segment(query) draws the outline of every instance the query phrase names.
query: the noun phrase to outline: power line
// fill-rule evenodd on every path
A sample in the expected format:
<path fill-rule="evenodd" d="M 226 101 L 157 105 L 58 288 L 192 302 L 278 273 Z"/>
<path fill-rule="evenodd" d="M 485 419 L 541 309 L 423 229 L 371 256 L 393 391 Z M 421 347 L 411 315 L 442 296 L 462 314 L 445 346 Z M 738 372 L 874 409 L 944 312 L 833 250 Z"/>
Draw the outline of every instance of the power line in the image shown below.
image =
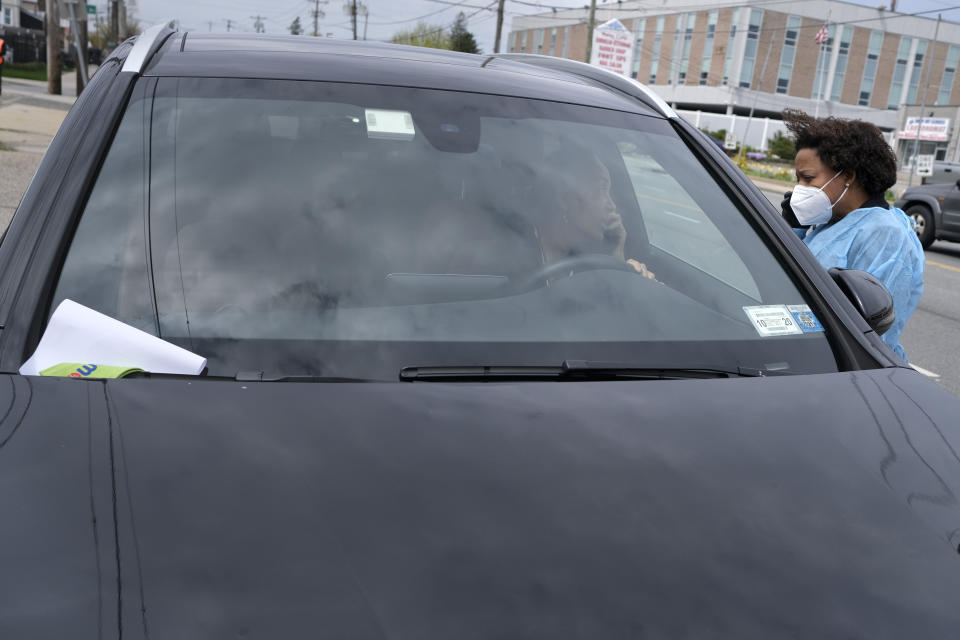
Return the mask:
<path fill-rule="evenodd" d="M 412 22 L 416 22 L 431 16 L 447 11 L 456 6 L 463 6 L 469 0 L 463 0 L 458 2 L 449 2 L 451 6 L 447 6 L 432 12 L 419 16 L 402 20 L 387 22 L 370 22 L 371 25 L 382 26 L 401 24 Z"/>
<path fill-rule="evenodd" d="M 494 0 L 489 5 L 480 7 L 475 11 L 469 14 L 465 15 L 465 19 L 468 20 L 482 11 L 489 10 L 495 5 L 496 5 L 499 0 Z M 441 33 L 448 28 L 444 26 L 435 28 L 418 35 L 429 36 L 437 33 Z M 491 18 L 497 14 L 491 13 L 490 15 L 476 21 L 474 24 L 479 23 Z M 387 40 L 383 42 L 390 42 L 393 40 Z"/>

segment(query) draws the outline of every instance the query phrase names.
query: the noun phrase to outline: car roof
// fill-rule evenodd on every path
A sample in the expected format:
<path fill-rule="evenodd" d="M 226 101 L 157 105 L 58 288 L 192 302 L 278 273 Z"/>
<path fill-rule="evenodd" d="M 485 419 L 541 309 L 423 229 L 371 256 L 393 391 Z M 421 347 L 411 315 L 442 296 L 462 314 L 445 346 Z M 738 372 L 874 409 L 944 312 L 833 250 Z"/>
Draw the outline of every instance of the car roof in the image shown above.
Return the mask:
<path fill-rule="evenodd" d="M 295 36 L 178 32 L 169 37 L 148 62 L 142 72 L 143 76 L 202 77 L 279 79 L 361 83 L 472 92 L 558 101 L 635 112 L 658 117 L 664 116 L 641 98 L 587 76 L 546 66 L 531 55 L 529 63 L 497 56 L 480 55 L 376 42 Z M 575 65 L 579 63 L 558 60 L 560 64 Z"/>

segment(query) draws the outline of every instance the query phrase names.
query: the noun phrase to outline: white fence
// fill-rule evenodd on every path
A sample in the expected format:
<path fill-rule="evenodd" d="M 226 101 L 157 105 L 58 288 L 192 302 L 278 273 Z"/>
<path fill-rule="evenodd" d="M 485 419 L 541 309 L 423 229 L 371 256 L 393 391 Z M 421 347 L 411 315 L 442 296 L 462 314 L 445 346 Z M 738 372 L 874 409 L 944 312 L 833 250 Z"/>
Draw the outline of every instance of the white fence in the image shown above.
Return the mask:
<path fill-rule="evenodd" d="M 738 143 L 744 143 L 748 146 L 763 151 L 768 151 L 768 142 L 778 131 L 787 134 L 786 126 L 781 120 L 755 117 L 751 119 L 746 116 L 720 114 L 698 111 L 676 110 L 684 119 L 700 129 L 733 131 Z"/>

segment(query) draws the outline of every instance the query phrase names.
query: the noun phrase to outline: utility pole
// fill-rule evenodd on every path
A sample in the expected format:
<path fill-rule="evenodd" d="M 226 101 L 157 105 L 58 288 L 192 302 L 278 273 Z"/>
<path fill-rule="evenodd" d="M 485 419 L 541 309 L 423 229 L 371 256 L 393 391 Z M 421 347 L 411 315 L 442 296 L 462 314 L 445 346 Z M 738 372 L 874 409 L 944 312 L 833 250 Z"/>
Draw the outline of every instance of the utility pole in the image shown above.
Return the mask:
<path fill-rule="evenodd" d="M 315 6 L 314 10 L 312 11 L 313 19 L 313 31 L 312 35 L 315 37 L 320 36 L 318 23 L 319 19 L 325 17 L 325 12 L 319 8 L 321 4 L 326 5 L 330 0 L 314 0 Z"/>
<path fill-rule="evenodd" d="M 929 89 L 929 82 L 930 72 L 933 65 L 933 57 L 938 38 L 938 34 L 941 21 L 941 14 L 938 15 L 933 41 L 930 47 L 928 47 L 924 62 L 926 66 L 923 95 L 919 121 L 913 147 L 913 159 L 911 163 L 909 178 L 908 183 L 908 188 L 912 186 L 912 182 L 917 161 L 918 148 L 926 108 L 927 96 Z"/>
<path fill-rule="evenodd" d="M 74 42 L 76 50 L 77 66 L 76 70 L 77 74 L 76 94 L 78 97 L 88 81 L 86 62 L 86 21 L 85 4 L 84 2 L 83 28 L 82 32 L 77 16 L 76 1 L 66 2 L 70 16 L 71 31 L 74 38 Z"/>
<path fill-rule="evenodd" d="M 499 0 L 498 4 L 494 52 L 495 54 L 500 52 L 500 47 L 505 0 Z"/>
<path fill-rule="evenodd" d="M 254 20 L 254 28 L 256 33 L 265 33 L 265 27 L 263 21 L 265 17 L 258 14 L 258 15 L 250 17 Z"/>
<path fill-rule="evenodd" d="M 344 6 L 344 12 L 351 17 L 353 40 L 357 40 L 357 0 L 348 0 Z"/>
<path fill-rule="evenodd" d="M 111 11 L 110 16 L 111 21 L 110 30 L 111 38 L 115 46 L 119 44 L 120 27 L 119 26 L 119 0 L 111 0 L 110 7 Z"/>
<path fill-rule="evenodd" d="M 47 78 L 47 90 L 49 94 L 62 95 L 60 59 L 62 33 L 59 24 L 59 9 L 57 0 L 46 0 L 46 56 Z"/>
<path fill-rule="evenodd" d="M 233 21 L 230 19 L 226 19 L 226 31 L 229 33 L 231 30 L 233 25 Z"/>
<path fill-rule="evenodd" d="M 747 142 L 747 138 L 754 114 L 755 109 L 760 93 L 765 76 L 771 52 L 774 46 L 772 33 L 771 36 L 758 81 L 758 86 L 754 89 L 755 93 L 753 102 L 752 102 L 747 121 L 744 134 L 744 138 L 741 144 L 738 156 L 738 164 L 742 169 L 745 164 L 745 158 Z M 760 32 L 758 32 L 757 42 L 759 47 Z"/>
<path fill-rule="evenodd" d="M 365 3 L 361 2 L 359 8 L 359 13 L 363 16 L 364 20 L 363 40 L 367 40 L 367 28 L 369 13 L 369 11 Z"/>
<path fill-rule="evenodd" d="M 127 17 L 126 4 L 124 0 L 119 0 L 118 5 L 118 36 L 117 40 L 118 44 L 127 38 L 129 34 L 127 32 Z"/>
<path fill-rule="evenodd" d="M 596 0 L 591 0 L 588 23 L 585 62 L 590 63 L 592 52 L 592 41 L 595 24 Z"/>

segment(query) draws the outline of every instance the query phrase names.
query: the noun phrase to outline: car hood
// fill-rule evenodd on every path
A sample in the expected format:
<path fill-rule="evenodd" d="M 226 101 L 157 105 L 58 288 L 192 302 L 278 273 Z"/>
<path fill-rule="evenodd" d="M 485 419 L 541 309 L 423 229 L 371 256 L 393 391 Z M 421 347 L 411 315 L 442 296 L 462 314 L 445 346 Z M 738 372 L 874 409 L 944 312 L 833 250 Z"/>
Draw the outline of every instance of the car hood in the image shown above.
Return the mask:
<path fill-rule="evenodd" d="M 121 626 L 132 637 L 542 638 L 577 637 L 950 637 L 960 625 L 959 592 L 960 401 L 906 369 L 755 379 L 623 382 L 346 384 L 238 383 L 192 380 L 123 380 L 106 382 L 11 378 L 6 417 L 0 425 L 6 471 L 19 470 L 19 500 L 36 506 L 6 521 L 3 560 L 8 579 L 25 578 L 4 614 L 9 630 L 68 629 L 78 638 L 84 625 Z"/>
<path fill-rule="evenodd" d="M 898 200 L 898 202 L 906 202 L 909 198 L 919 196 L 934 196 L 942 195 L 956 188 L 954 183 L 932 183 L 934 184 L 920 185 L 909 188 L 904 192 Z"/>

